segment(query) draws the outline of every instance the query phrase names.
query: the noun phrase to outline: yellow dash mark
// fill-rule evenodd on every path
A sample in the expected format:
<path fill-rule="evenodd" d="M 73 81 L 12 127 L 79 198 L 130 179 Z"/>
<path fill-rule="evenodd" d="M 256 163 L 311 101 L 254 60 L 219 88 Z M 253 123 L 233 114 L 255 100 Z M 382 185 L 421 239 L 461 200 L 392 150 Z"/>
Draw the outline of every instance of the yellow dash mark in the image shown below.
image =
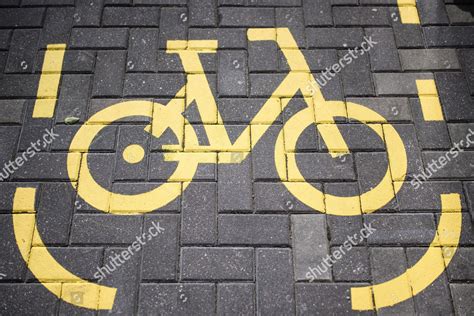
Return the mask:
<path fill-rule="evenodd" d="M 416 0 L 397 0 L 397 4 L 399 9 L 402 24 L 420 24 L 420 21 L 418 11 L 416 5 Z"/>
<path fill-rule="evenodd" d="M 51 255 L 41 239 L 36 224 L 35 214 L 23 214 L 21 210 L 25 205 L 34 205 L 35 193 L 35 189 L 29 188 L 18 188 L 15 193 L 13 203 L 13 223 L 15 238 L 20 252 L 29 269 L 38 281 L 44 286 L 53 294 L 67 303 L 84 308 L 95 310 L 108 310 L 112 309 L 114 302 L 117 289 L 108 287 L 89 282 L 78 277 L 67 270 L 59 263 Z M 72 288 L 81 290 L 85 299 L 79 300 L 75 300 L 73 295 L 65 295 Z M 40 247 L 32 247 L 33 235 L 35 235 Z M 67 283 L 74 283 L 74 286 L 64 284 L 61 291 L 60 283 Z"/>
<path fill-rule="evenodd" d="M 441 215 L 437 231 L 435 236 L 427 251 L 417 263 L 401 275 L 386 282 L 367 287 L 351 288 L 351 293 L 352 309 L 361 311 L 366 310 L 374 310 L 374 305 L 372 302 L 372 292 L 375 299 L 375 307 L 377 310 L 397 304 L 417 295 L 435 281 L 443 272 L 450 262 L 458 246 L 461 233 L 462 218 L 461 209 L 461 198 L 459 194 L 441 194 Z"/>
<path fill-rule="evenodd" d="M 62 65 L 66 48 L 66 44 L 54 44 L 52 45 L 48 45 L 46 51 L 42 69 L 42 73 L 40 78 L 36 101 L 33 112 L 33 118 L 49 118 L 53 117 L 57 99 L 57 94 L 61 77 Z"/>
<path fill-rule="evenodd" d="M 416 83 L 420 101 L 423 116 L 426 121 L 444 121 L 442 109 L 437 90 L 436 85 L 434 80 L 430 79 L 431 80 L 416 80 Z"/>

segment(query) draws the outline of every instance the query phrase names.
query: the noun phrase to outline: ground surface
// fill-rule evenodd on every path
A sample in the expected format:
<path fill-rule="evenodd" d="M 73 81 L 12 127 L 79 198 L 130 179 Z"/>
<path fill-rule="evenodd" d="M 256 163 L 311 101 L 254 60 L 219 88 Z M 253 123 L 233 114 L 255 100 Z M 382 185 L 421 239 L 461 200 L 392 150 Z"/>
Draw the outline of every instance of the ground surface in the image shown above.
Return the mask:
<path fill-rule="evenodd" d="M 469 138 L 474 127 L 474 6 L 467 1 L 420 0 L 399 8 L 394 0 L 146 0 L 31 0 L 1 0 L 0 5 L 0 199 L 0 315 L 48 314 L 277 315 L 323 314 L 472 315 L 474 310 L 474 150 Z M 341 66 L 322 88 L 322 100 L 314 84 L 295 93 L 272 93 L 288 73 L 288 63 L 275 41 L 247 41 L 247 28 L 288 28 L 316 77 L 345 57 L 353 60 Z M 177 54 L 166 54 L 167 40 L 218 40 L 217 54 L 209 42 L 193 50 L 211 50 L 200 55 L 206 78 L 194 61 L 184 68 Z M 232 143 L 243 132 L 239 149 L 226 143 L 223 130 L 216 129 L 214 139 L 201 124 L 218 125 L 216 110 L 201 114 L 193 97 L 205 95 L 207 79 Z M 277 40 L 289 55 L 299 51 L 278 30 L 255 32 Z M 72 140 L 83 124 L 102 127 L 89 148 L 84 135 Z M 302 124 L 285 125 L 297 113 L 310 106 L 301 134 L 294 131 Z M 366 53 L 351 58 L 348 52 L 370 38 L 377 43 Z M 336 140 L 340 131 L 351 153 L 332 157 L 328 151 L 342 151 Z M 164 194 L 162 188 L 179 164 L 166 158 L 171 151 L 185 170 L 172 177 Z M 354 103 L 370 108 L 388 121 L 367 118 Z M 403 145 L 390 152 L 385 145 L 400 135 Z M 300 62 L 290 66 L 308 79 L 310 71 Z M 104 117 L 93 116 L 127 100 L 142 100 L 115 107 Z M 193 134 L 206 147 L 191 150 Z M 272 94 L 274 103 L 262 113 L 258 111 Z M 303 194 L 290 193 L 291 185 L 304 187 Z M 177 42 L 177 48 L 184 52 L 192 43 Z M 200 162 L 195 173 L 190 162 L 195 156 Z M 194 89 L 184 73 L 195 74 Z M 143 195 L 158 188 L 163 195 Z M 167 103 L 177 95 L 178 102 L 165 107 Z M 213 104 L 211 96 L 200 104 Z M 375 192 L 381 182 L 389 185 Z M 187 89 L 177 93 L 187 81 Z M 296 146 L 290 141 L 296 133 Z M 137 199 L 120 198 L 135 195 Z"/>

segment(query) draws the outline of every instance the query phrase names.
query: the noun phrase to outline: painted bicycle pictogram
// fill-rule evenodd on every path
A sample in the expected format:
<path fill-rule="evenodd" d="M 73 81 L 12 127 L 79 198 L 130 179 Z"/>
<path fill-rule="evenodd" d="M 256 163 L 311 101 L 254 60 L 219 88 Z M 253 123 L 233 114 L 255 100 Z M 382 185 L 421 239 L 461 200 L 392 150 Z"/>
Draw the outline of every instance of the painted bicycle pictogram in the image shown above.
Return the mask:
<path fill-rule="evenodd" d="M 339 216 L 353 216 L 375 212 L 391 201 L 399 191 L 406 177 L 408 161 L 405 146 L 395 127 L 382 116 L 366 106 L 350 102 L 336 101 L 327 101 L 319 89 L 308 92 L 308 83 L 315 81 L 307 63 L 289 29 L 285 28 L 250 28 L 247 33 L 249 41 L 275 41 L 287 61 L 290 70 L 258 113 L 235 141 L 231 141 L 224 124 L 204 71 L 199 55 L 217 53 L 218 41 L 211 40 L 168 41 L 167 53 L 179 55 L 188 81 L 177 93 L 175 98 L 165 105 L 151 101 L 135 100 L 115 104 L 95 114 L 81 126 L 71 143 L 68 158 L 68 172 L 72 183 L 77 181 L 77 192 L 80 197 L 100 211 L 117 215 L 143 214 L 157 210 L 179 197 L 192 181 L 200 163 L 237 164 L 244 160 L 299 91 L 303 96 L 307 107 L 296 113 L 284 125 L 275 143 L 275 164 L 280 180 L 295 198 L 318 212 Z M 112 192 L 98 184 L 94 178 L 88 164 L 89 149 L 96 136 L 106 127 L 122 119 L 135 116 L 149 117 L 152 122 L 144 130 L 158 139 L 166 130 L 171 130 L 178 141 L 175 145 L 163 145 L 165 160 L 177 162 L 177 167 L 166 182 L 147 192 L 131 195 Z M 337 125 L 336 118 L 341 116 L 368 126 L 385 144 L 389 162 L 385 175 L 377 185 L 360 195 L 338 196 L 325 193 L 307 182 L 299 169 L 294 152 L 298 140 L 308 126 L 315 124 L 333 159 L 351 152 Z M 442 211 L 436 235 L 424 256 L 403 274 L 384 283 L 351 289 L 351 303 L 354 310 L 371 310 L 394 305 L 416 295 L 427 287 L 444 271 L 458 247 L 461 230 L 461 203 L 459 194 L 441 194 L 440 201 Z M 38 234 L 34 212 L 35 190 L 30 188 L 18 188 L 14 200 L 14 224 L 16 240 L 21 253 L 35 277 L 57 296 L 71 304 L 91 309 L 112 309 L 114 302 L 116 289 L 92 283 L 81 279 L 65 269 L 49 254 L 46 247 L 34 256 L 41 258 L 41 265 L 31 260 L 29 236 L 37 236 L 36 243 L 45 246 Z M 202 145 L 193 126 L 183 114 L 190 104 L 196 104 L 208 141 L 208 145 Z M 135 163 L 141 160 L 145 154 L 144 149 L 137 143 L 126 148 L 122 155 L 127 162 Z M 68 280 L 68 285 L 66 289 L 48 283 L 52 278 Z M 78 155 L 82 155 L 81 174 L 77 180 L 77 167 Z M 80 301 L 69 299 L 77 292 L 85 293 Z M 413 291 L 405 292 L 406 282 L 410 282 Z M 427 87 L 420 82 L 420 91 Z"/>

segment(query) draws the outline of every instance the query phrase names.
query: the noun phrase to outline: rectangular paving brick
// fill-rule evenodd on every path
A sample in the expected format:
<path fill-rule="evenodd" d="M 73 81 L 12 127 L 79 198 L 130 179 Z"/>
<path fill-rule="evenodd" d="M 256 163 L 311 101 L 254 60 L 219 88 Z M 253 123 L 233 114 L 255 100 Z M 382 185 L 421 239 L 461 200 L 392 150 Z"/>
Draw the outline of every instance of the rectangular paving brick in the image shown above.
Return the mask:
<path fill-rule="evenodd" d="M 444 111 L 445 118 L 447 121 L 474 120 L 474 111 L 471 110 L 474 105 L 474 101 L 470 95 L 469 88 L 464 75 L 459 72 L 448 72 L 446 73 L 436 73 L 435 76 L 440 100 Z"/>
<path fill-rule="evenodd" d="M 367 237 L 367 242 L 372 245 L 403 245 L 407 244 L 428 245 L 432 242 L 435 237 L 435 226 L 433 214 L 370 214 L 364 216 L 364 223 L 377 230 Z M 359 239 L 364 236 L 359 235 Z"/>
<path fill-rule="evenodd" d="M 157 224 L 165 230 L 149 241 L 147 241 L 142 250 L 143 254 L 142 269 L 141 276 L 143 280 L 177 280 L 177 274 L 178 260 L 179 252 L 178 248 L 179 226 L 179 215 L 149 215 L 145 216 L 144 231 L 148 232 L 151 227 L 153 227 L 153 223 Z"/>
<path fill-rule="evenodd" d="M 281 248 L 277 249 L 265 248 L 261 248 L 256 251 L 256 292 L 257 314 L 266 315 L 274 314 L 283 315 L 293 315 L 295 310 L 292 265 L 292 254 L 290 249 Z"/>
<path fill-rule="evenodd" d="M 220 215 L 218 220 L 219 244 L 224 245 L 240 244 L 243 245 L 289 245 L 289 220 L 288 216 L 280 215 Z"/>
<path fill-rule="evenodd" d="M 290 181 L 305 181 L 303 180 L 311 181 L 334 180 L 338 179 L 355 180 L 356 178 L 353 165 L 353 160 L 352 155 L 348 155 L 337 158 L 332 158 L 329 154 L 323 153 L 295 153 L 296 159 L 299 163 L 298 167 L 301 166 L 299 170 L 304 179 L 302 179 L 298 176 L 298 172 L 292 165 L 288 170 L 288 176 Z"/>
<path fill-rule="evenodd" d="M 245 51 L 235 50 L 231 51 L 218 51 L 218 75 L 217 80 L 218 93 L 220 97 L 233 96 L 247 96 L 247 79 L 246 75 L 247 61 L 247 57 Z"/>
<path fill-rule="evenodd" d="M 105 7 L 103 11 L 102 22 L 104 26 L 126 26 L 131 27 L 135 26 L 146 27 L 158 27 L 159 25 L 160 12 L 159 8 L 155 7 Z"/>
<path fill-rule="evenodd" d="M 444 178 L 456 179 L 471 178 L 474 174 L 474 165 L 472 162 L 474 159 L 474 152 L 459 152 L 457 157 L 453 159 L 454 155 L 446 154 L 446 152 L 424 152 L 423 156 L 425 172 L 428 175 L 432 173 L 432 179 L 446 179 Z M 447 157 L 450 157 L 451 161 L 449 161 Z"/>
<path fill-rule="evenodd" d="M 363 38 L 364 34 L 362 28 L 307 28 L 306 31 L 307 46 L 311 48 L 335 48 L 356 47 L 360 46 L 364 39 Z"/>
<path fill-rule="evenodd" d="M 48 8 L 43 26 L 41 39 L 40 44 L 41 48 L 46 48 L 47 44 L 68 43 L 71 30 L 73 23 L 73 18 L 74 8 L 70 7 L 57 7 L 52 8 Z"/>
<path fill-rule="evenodd" d="M 260 182 L 255 182 L 253 186 L 254 188 L 254 196 L 255 210 L 262 213 L 265 212 L 279 213 L 307 211 L 313 210 L 301 202 L 290 193 L 282 183 Z M 313 183 L 317 188 L 321 190 L 323 186 Z"/>
<path fill-rule="evenodd" d="M 128 34 L 128 30 L 125 28 L 109 28 L 105 29 L 97 28 L 73 28 L 71 35 L 71 47 L 74 48 L 110 49 L 113 48 L 127 48 Z"/>
<path fill-rule="evenodd" d="M 368 37 L 373 39 L 377 44 L 369 50 L 370 61 L 372 71 L 397 71 L 401 70 L 400 62 L 398 54 L 393 31 L 389 28 L 368 28 L 364 30 Z"/>
<path fill-rule="evenodd" d="M 454 307 L 455 310 L 458 315 L 468 314 L 472 311 L 472 307 L 470 303 L 474 297 L 474 284 L 451 284 L 450 287 L 453 299 Z"/>
<path fill-rule="evenodd" d="M 22 257 L 18 250 L 17 245 L 13 237 L 14 236 L 13 225 L 13 219 L 11 214 L 0 214 L 0 223 L 3 228 L 0 234 L 0 245 L 3 250 L 3 254 L 0 258 L 1 273 L 5 276 L 1 279 L 4 281 L 22 281 L 26 274 L 27 268 L 25 264 L 17 264 L 23 261 Z M 2 197 L 6 197 L 6 186 L 10 186 L 9 192 L 12 197 L 14 190 L 13 184 L 9 184 L 1 183 L 0 188 L 3 192 Z M 10 213 L 12 208 L 11 205 L 1 205 L 2 211 L 8 207 Z M 19 215 L 22 216 L 29 216 L 27 215 Z"/>
<path fill-rule="evenodd" d="M 42 27 L 42 21 L 45 9 L 43 8 L 0 8 L 0 27 L 4 28 L 13 27 Z"/>
<path fill-rule="evenodd" d="M 353 60 L 353 62 L 342 69 L 341 74 L 342 81 L 344 88 L 344 92 L 346 96 L 367 96 L 374 95 L 374 89 L 372 81 L 371 68 L 369 58 L 367 54 L 365 54 Z M 343 51 L 338 54 L 340 61 L 348 53 Z"/>
<path fill-rule="evenodd" d="M 443 26 L 430 26 L 423 29 L 428 47 L 457 47 L 462 46 L 468 47 L 474 45 L 474 26 L 453 26 L 449 27 Z"/>
<path fill-rule="evenodd" d="M 157 314 L 168 315 L 188 315 L 192 314 L 201 315 L 209 315 L 214 313 L 216 308 L 216 288 L 215 284 L 203 283 L 183 284 L 141 284 L 140 289 L 140 293 L 138 305 L 138 314 L 143 315 Z"/>
<path fill-rule="evenodd" d="M 322 26 L 333 25 L 332 11 L 331 2 L 323 0 L 303 0 L 303 4 L 304 20 L 306 26 Z"/>
<path fill-rule="evenodd" d="M 81 1 L 76 3 L 74 16 L 74 26 L 94 26 L 99 27 L 101 19 L 102 11 L 104 0 L 90 0 L 86 1 Z"/>
<path fill-rule="evenodd" d="M 142 230 L 142 223 L 143 219 L 139 216 L 111 216 L 103 214 L 97 214 L 91 215 L 79 214 L 74 216 L 72 225 L 71 238 L 70 240 L 72 244 L 123 244 L 130 245 L 137 240 L 136 238 L 141 236 Z"/>
<path fill-rule="evenodd" d="M 253 280 L 254 254 L 254 250 L 250 248 L 181 248 L 181 268 L 180 266 L 181 279 L 186 280 Z"/>
<path fill-rule="evenodd" d="M 125 76 L 124 89 L 123 95 L 127 97 L 174 97 L 184 84 L 184 76 L 181 74 L 141 74 L 128 74 Z"/>
<path fill-rule="evenodd" d="M 249 316 L 254 315 L 255 307 L 255 285 L 248 283 L 219 283 L 217 286 L 217 314 L 220 315 L 236 314 Z"/>
<path fill-rule="evenodd" d="M 30 159 L 19 169 L 13 174 L 13 179 L 28 180 L 42 179 L 46 178 L 49 180 L 58 180 L 62 181 L 65 180 L 69 181 L 70 179 L 67 170 L 67 153 L 37 153 L 34 157 Z M 71 170 L 79 170 L 79 154 L 76 154 L 75 161 L 71 166 Z M 23 155 L 18 152 L 17 158 Z M 74 181 L 78 179 L 76 176 L 72 180 Z M 77 172 L 71 171 L 75 174 Z"/>
<path fill-rule="evenodd" d="M 57 308 L 58 300 L 56 297 L 52 298 L 51 297 L 49 292 L 43 290 L 44 286 L 40 284 L 0 284 L 0 295 L 2 299 L 0 303 L 0 309 L 6 313 L 36 314 L 40 310 L 45 313 L 50 314 L 54 314 Z M 25 300 L 30 303 L 25 304 Z"/>
<path fill-rule="evenodd" d="M 326 232 L 326 223 L 325 216 L 321 214 L 315 215 L 291 215 L 292 229 L 292 235 L 294 258 L 294 266 L 295 280 L 299 281 L 327 280 L 331 279 L 331 269 L 321 269 L 319 274 L 318 267 L 323 266 L 323 259 L 329 255 L 329 243 Z"/>
<path fill-rule="evenodd" d="M 122 97 L 123 81 L 125 71 L 126 55 L 126 51 L 114 51 L 112 52 L 98 52 L 95 70 L 94 83 L 92 93 L 93 97 Z"/>
<path fill-rule="evenodd" d="M 334 7 L 333 10 L 335 24 L 341 26 L 389 26 L 390 22 L 387 8 L 383 7 Z"/>
<path fill-rule="evenodd" d="M 251 170 L 251 159 L 245 159 L 244 161 L 238 164 L 220 164 L 218 167 L 218 175 L 217 179 L 218 189 L 218 206 L 219 212 L 234 211 L 246 211 L 251 212 L 253 209 L 253 194 Z"/>
<path fill-rule="evenodd" d="M 274 26 L 275 22 L 274 20 L 275 18 L 274 10 L 270 8 L 237 8 L 223 7 L 219 9 L 220 19 L 220 26 L 225 27 L 269 27 Z"/>
<path fill-rule="evenodd" d="M 433 75 L 426 73 L 377 73 L 373 74 L 374 78 L 374 82 L 376 87 L 376 92 L 378 96 L 385 95 L 413 95 L 417 96 L 418 92 L 416 84 L 416 80 L 433 79 Z"/>
<path fill-rule="evenodd" d="M 403 70 L 409 71 L 411 70 L 415 71 L 422 70 L 440 70 L 459 69 L 460 65 L 454 49 L 421 49 L 417 50 L 411 49 L 409 50 L 400 50 L 398 51 L 402 65 Z"/>
<path fill-rule="evenodd" d="M 189 26 L 215 26 L 217 23 L 217 0 L 191 0 L 189 4 Z"/>
<path fill-rule="evenodd" d="M 38 43 L 40 34 L 39 30 L 20 30 L 14 30 L 10 45 L 10 49 L 6 66 L 5 71 L 7 73 L 31 73 L 33 69 L 37 51 L 38 47 Z"/>
<path fill-rule="evenodd" d="M 152 72 L 156 71 L 158 48 L 158 30 L 150 28 L 139 28 L 130 30 L 130 41 L 127 59 L 127 72 Z"/>
<path fill-rule="evenodd" d="M 217 187 L 215 183 L 191 183 L 183 193 L 181 209 L 182 213 L 181 236 L 181 243 L 186 245 L 189 244 L 215 244 L 217 240 Z"/>
<path fill-rule="evenodd" d="M 187 36 L 188 14 L 186 8 L 175 8 L 171 7 L 169 8 L 162 8 L 161 10 L 159 30 L 159 47 L 162 49 L 166 49 L 168 40 L 186 40 Z"/>

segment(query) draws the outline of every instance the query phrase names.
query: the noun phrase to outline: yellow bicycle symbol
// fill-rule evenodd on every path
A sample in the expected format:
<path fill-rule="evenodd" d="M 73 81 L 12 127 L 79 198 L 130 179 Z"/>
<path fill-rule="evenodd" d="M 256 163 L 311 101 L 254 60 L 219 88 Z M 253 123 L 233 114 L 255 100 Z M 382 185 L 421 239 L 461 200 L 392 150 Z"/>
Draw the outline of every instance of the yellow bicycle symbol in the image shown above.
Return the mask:
<path fill-rule="evenodd" d="M 234 142 L 230 140 L 200 61 L 199 54 L 217 53 L 218 42 L 213 40 L 168 41 L 167 53 L 180 55 L 187 77 L 187 84 L 178 91 L 175 98 L 166 105 L 140 100 L 122 102 L 111 106 L 92 116 L 78 131 L 71 143 L 68 158 L 68 172 L 72 183 L 77 179 L 78 153 L 82 155 L 81 173 L 77 185 L 77 192 L 86 202 L 101 211 L 113 214 L 136 214 L 154 211 L 179 197 L 193 179 L 200 163 L 232 164 L 243 161 L 297 93 L 302 92 L 307 107 L 295 114 L 284 125 L 275 143 L 275 163 L 278 174 L 282 182 L 293 196 L 316 211 L 337 216 L 353 216 L 376 211 L 391 201 L 401 188 L 407 172 L 407 156 L 403 141 L 394 127 L 381 115 L 365 106 L 349 102 L 337 101 L 326 101 L 318 87 L 309 93 L 308 84 L 315 81 L 307 63 L 288 28 L 248 29 L 248 40 L 253 41 L 276 41 L 289 65 L 290 70 L 251 122 Z M 95 181 L 88 167 L 88 151 L 95 137 L 108 125 L 131 116 L 150 117 L 151 123 L 144 130 L 159 138 L 169 128 L 178 140 L 177 145 L 163 145 L 165 160 L 177 162 L 177 167 L 165 183 L 148 192 L 131 195 L 110 192 Z M 332 157 L 351 153 L 334 119 L 341 116 L 365 124 L 381 138 L 387 149 L 389 165 L 383 178 L 376 186 L 361 195 L 339 196 L 323 193 L 305 180 L 298 167 L 294 153 L 298 139 L 309 125 L 315 124 Z M 459 194 L 441 194 L 442 215 L 434 239 L 425 255 L 402 275 L 383 283 L 365 287 L 352 287 L 351 292 L 352 309 L 357 310 L 372 310 L 394 305 L 412 297 L 426 288 L 446 269 L 458 246 L 461 230 L 461 203 Z M 35 189 L 19 188 L 14 197 L 14 221 L 15 235 L 19 249 L 29 268 L 39 281 L 53 293 L 71 304 L 91 309 L 109 309 L 113 307 L 116 289 L 98 285 L 78 278 L 61 266 L 49 253 L 40 238 L 36 226 L 34 205 Z M 196 104 L 208 139 L 208 145 L 201 145 L 196 132 L 183 113 L 190 104 Z M 144 158 L 144 149 L 138 145 L 130 145 L 123 153 L 126 162 L 135 163 Z M 78 286 L 85 295 L 81 302 L 68 299 Z M 31 250 L 31 237 L 34 233 L 37 244 L 43 245 L 42 250 Z M 69 280 L 61 286 L 49 280 Z"/>

